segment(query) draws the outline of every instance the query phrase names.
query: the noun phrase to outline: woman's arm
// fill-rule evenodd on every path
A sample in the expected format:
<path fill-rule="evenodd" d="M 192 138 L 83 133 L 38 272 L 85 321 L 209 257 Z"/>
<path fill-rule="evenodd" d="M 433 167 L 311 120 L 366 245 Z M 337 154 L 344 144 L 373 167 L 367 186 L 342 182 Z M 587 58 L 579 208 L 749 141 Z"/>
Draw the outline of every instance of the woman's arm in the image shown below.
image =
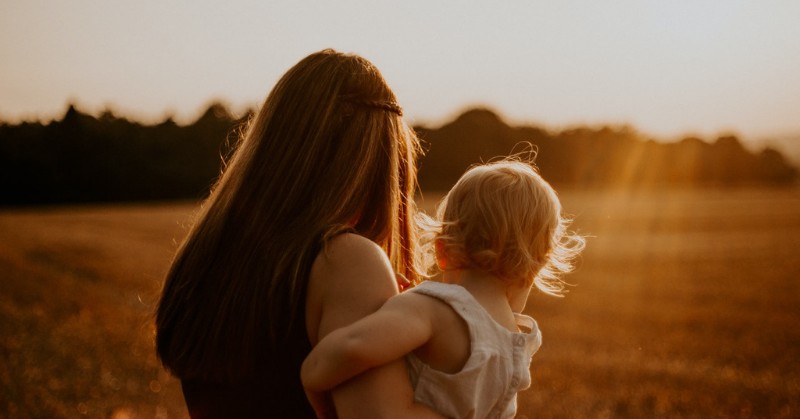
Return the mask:
<path fill-rule="evenodd" d="M 330 241 L 327 251 L 318 257 L 313 266 L 306 300 L 307 328 L 311 342 L 315 344 L 325 336 L 337 329 L 351 324 L 378 310 L 389 298 L 397 294 L 397 287 L 390 263 L 382 249 L 366 238 L 352 234 L 344 234 Z M 339 418 L 362 417 L 387 418 L 391 417 L 442 418 L 427 407 L 413 403 L 413 392 L 404 360 L 398 359 L 387 364 L 369 370 L 335 388 L 331 393 Z"/>
<path fill-rule="evenodd" d="M 424 344 L 431 338 L 432 324 L 424 305 L 427 301 L 415 294 L 410 293 L 394 296 L 376 312 L 348 326 L 335 330 L 323 338 L 314 348 L 303 364 L 301 374 L 304 387 L 309 391 L 317 392 L 330 390 L 351 378 L 371 368 L 385 364 L 398 359 Z"/>

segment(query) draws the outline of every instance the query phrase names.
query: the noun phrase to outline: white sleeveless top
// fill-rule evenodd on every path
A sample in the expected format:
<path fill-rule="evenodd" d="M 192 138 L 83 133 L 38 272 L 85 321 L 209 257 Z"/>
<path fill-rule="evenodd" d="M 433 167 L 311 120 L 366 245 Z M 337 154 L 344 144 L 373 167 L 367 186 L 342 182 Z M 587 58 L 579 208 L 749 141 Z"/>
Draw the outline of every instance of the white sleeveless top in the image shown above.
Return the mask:
<path fill-rule="evenodd" d="M 513 418 L 517 409 L 517 393 L 531 385 L 530 366 L 531 358 L 541 345 L 541 334 L 534 319 L 528 316 L 515 313 L 517 324 L 524 330 L 529 328 L 530 332 L 512 332 L 497 323 L 466 289 L 458 285 L 426 281 L 408 291 L 435 297 L 450 305 L 465 321 L 469 328 L 471 347 L 471 354 L 461 371 L 451 375 L 431 368 L 412 353 L 406 357 L 416 402 L 429 406 L 441 414 L 453 418 Z"/>

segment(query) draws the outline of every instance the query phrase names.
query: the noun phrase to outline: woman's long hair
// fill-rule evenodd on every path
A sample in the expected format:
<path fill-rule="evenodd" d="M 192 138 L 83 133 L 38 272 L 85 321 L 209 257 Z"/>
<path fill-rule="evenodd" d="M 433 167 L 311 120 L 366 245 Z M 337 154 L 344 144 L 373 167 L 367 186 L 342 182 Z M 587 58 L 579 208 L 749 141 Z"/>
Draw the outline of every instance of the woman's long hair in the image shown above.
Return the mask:
<path fill-rule="evenodd" d="M 302 59 L 279 80 L 249 125 L 231 159 L 178 252 L 167 275 L 156 315 L 156 350 L 164 365 L 179 377 L 231 382 L 253 375 L 256 361 L 279 345 L 303 308 L 310 266 L 325 241 L 343 231 L 353 231 L 378 243 L 387 253 L 396 271 L 414 281 L 417 277 L 413 265 L 415 240 L 413 223 L 418 139 L 403 121 L 395 96 L 376 67 L 363 58 L 326 49 Z"/>

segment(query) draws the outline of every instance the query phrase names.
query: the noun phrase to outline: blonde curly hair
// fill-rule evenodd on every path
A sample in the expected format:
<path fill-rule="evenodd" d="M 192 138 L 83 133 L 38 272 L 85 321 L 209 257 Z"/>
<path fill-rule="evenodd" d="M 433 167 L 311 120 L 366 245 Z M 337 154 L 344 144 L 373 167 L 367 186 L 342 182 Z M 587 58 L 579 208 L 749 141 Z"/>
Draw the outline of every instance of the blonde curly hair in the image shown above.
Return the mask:
<path fill-rule="evenodd" d="M 423 214 L 417 216 L 421 242 L 418 262 L 429 277 L 437 272 L 437 256 L 446 261 L 445 269 L 477 269 L 491 274 L 512 284 L 530 286 L 532 281 L 539 290 L 554 296 L 563 296 L 566 286 L 559 276 L 573 270 L 573 260 L 585 247 L 585 238 L 566 230 L 571 221 L 562 214 L 561 204 L 555 191 L 541 176 L 531 164 L 511 158 L 474 166 L 464 174 L 438 205 L 435 219 Z"/>

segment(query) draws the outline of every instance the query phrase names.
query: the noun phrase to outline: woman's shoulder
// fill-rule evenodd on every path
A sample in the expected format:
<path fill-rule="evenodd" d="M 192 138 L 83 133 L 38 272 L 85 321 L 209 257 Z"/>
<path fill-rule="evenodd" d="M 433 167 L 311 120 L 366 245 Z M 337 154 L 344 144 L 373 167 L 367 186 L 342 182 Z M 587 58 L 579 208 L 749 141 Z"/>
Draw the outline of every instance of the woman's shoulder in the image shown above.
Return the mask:
<path fill-rule="evenodd" d="M 388 258 L 382 248 L 370 240 L 357 234 L 345 233 L 329 240 L 316 258 L 312 266 L 307 295 L 307 327 L 313 344 L 318 338 L 337 328 L 347 325 L 377 310 L 391 297 L 398 292 L 394 274 Z"/>
<path fill-rule="evenodd" d="M 392 272 L 391 264 L 385 252 L 378 244 L 363 236 L 353 233 L 343 233 L 329 240 L 323 245 L 312 266 L 312 274 L 334 275 L 338 274 L 348 276 L 366 270 L 381 272 Z"/>
<path fill-rule="evenodd" d="M 351 259 L 371 259 L 388 262 L 388 258 L 382 248 L 375 242 L 365 237 L 355 233 L 346 232 L 338 235 L 332 238 L 325 243 L 322 251 L 317 259 L 323 262 L 336 263 Z"/>
<path fill-rule="evenodd" d="M 325 244 L 313 263 L 311 273 L 312 283 L 316 283 L 329 290 L 334 294 L 356 292 L 360 294 L 378 294 L 370 296 L 374 298 L 385 299 L 398 292 L 394 273 L 390 262 L 385 252 L 378 244 L 363 236 L 352 233 L 345 233 L 332 238 Z"/>

